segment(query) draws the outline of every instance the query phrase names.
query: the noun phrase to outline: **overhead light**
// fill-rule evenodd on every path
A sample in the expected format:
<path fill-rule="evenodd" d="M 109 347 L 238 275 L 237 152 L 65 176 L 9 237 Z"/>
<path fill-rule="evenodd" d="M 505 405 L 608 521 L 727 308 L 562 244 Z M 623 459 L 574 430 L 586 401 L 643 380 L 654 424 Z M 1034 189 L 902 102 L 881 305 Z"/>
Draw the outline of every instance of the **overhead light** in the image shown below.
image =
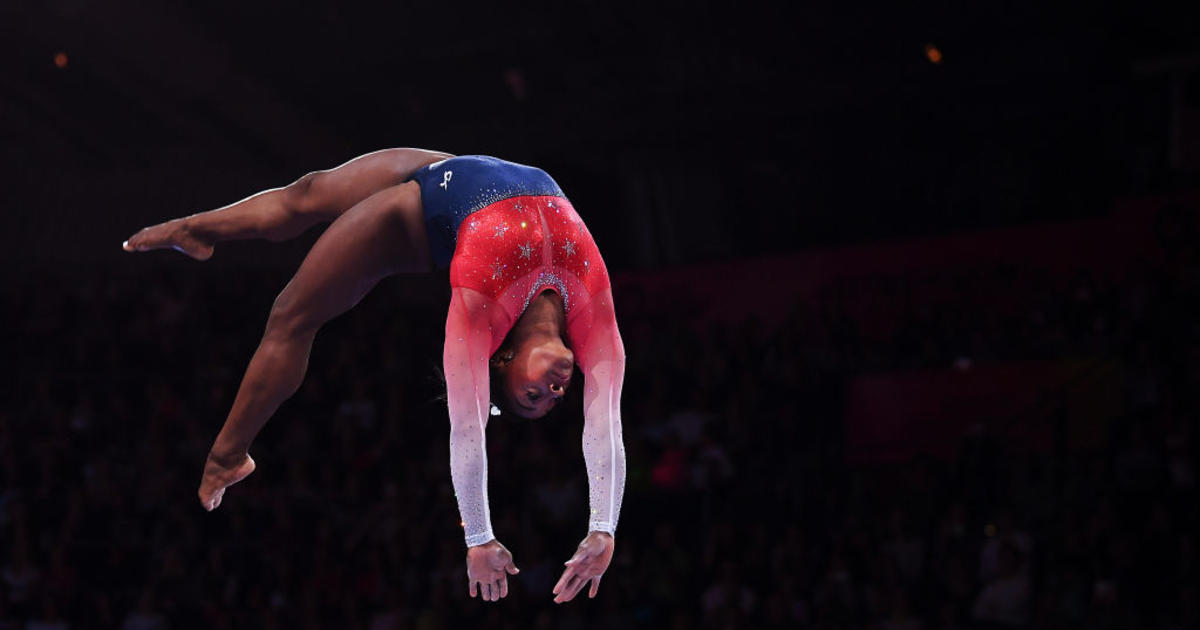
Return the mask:
<path fill-rule="evenodd" d="M 926 44 L 924 48 L 926 58 L 932 63 L 936 65 L 941 63 L 943 59 L 942 51 L 933 44 Z"/>

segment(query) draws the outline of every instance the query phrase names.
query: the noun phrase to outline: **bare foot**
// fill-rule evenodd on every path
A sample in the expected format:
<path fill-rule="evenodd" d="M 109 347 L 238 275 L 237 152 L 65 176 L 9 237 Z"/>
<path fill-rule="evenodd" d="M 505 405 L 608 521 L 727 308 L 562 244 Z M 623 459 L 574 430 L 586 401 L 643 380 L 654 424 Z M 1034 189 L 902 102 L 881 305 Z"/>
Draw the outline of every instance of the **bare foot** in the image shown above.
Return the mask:
<path fill-rule="evenodd" d="M 198 493 L 200 501 L 206 510 L 211 511 L 220 505 L 226 489 L 247 477 L 255 470 L 256 465 L 253 459 L 246 453 L 239 456 L 227 459 L 216 457 L 210 452 L 207 458 L 202 479 Z"/>
<path fill-rule="evenodd" d="M 191 232 L 186 219 L 175 219 L 164 223 L 142 229 L 123 243 L 123 250 L 131 252 L 138 252 L 166 248 L 173 248 L 197 260 L 207 260 L 212 256 L 214 247 L 212 243 L 208 242 Z"/>

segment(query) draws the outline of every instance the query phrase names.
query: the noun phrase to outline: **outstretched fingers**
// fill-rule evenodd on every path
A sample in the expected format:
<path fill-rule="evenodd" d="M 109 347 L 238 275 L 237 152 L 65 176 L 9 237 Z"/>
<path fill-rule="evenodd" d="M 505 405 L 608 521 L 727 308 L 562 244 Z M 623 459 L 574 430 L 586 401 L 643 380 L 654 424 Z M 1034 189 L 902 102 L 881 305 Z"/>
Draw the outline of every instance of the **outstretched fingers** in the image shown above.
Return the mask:
<path fill-rule="evenodd" d="M 563 587 L 554 599 L 555 603 L 562 603 L 570 601 L 577 595 L 588 582 L 589 578 L 579 575 L 574 575 Z"/>
<path fill-rule="evenodd" d="M 562 576 L 552 591 L 556 596 L 553 602 L 560 603 L 571 601 L 588 582 L 590 578 L 582 566 L 580 561 L 576 559 L 566 562 L 566 568 Z"/>
<path fill-rule="evenodd" d="M 588 597 L 593 599 L 597 595 L 601 579 L 602 576 L 597 576 L 592 579 L 591 586 Z"/>
<path fill-rule="evenodd" d="M 468 567 L 469 595 L 474 598 L 477 592 L 483 601 L 495 602 L 508 596 L 509 591 L 508 576 L 518 574 L 519 570 L 512 560 L 511 553 L 497 542 L 481 546 L 473 547 L 468 550 Z"/>
<path fill-rule="evenodd" d="M 600 581 L 603 574 L 603 569 L 594 565 L 593 556 L 582 549 L 564 564 L 566 568 L 553 590 L 554 602 L 559 603 L 570 601 L 590 583 L 589 598 L 593 598 L 597 595 Z"/>
<path fill-rule="evenodd" d="M 500 599 L 507 597 L 509 591 L 506 576 L 502 575 L 499 579 L 487 581 L 477 580 L 470 580 L 469 583 L 468 593 L 470 597 L 474 598 L 478 595 L 483 601 L 494 602 Z"/>
<path fill-rule="evenodd" d="M 507 597 L 508 593 L 508 588 L 507 575 L 515 575 L 519 573 L 519 570 L 511 560 L 503 567 L 503 571 L 499 572 L 498 587 L 499 598 Z"/>
<path fill-rule="evenodd" d="M 575 576 L 575 568 L 573 564 L 568 563 L 564 572 L 552 590 L 552 593 L 557 596 L 564 590 Z M 555 600 L 557 603 L 558 599 L 556 596 Z"/>

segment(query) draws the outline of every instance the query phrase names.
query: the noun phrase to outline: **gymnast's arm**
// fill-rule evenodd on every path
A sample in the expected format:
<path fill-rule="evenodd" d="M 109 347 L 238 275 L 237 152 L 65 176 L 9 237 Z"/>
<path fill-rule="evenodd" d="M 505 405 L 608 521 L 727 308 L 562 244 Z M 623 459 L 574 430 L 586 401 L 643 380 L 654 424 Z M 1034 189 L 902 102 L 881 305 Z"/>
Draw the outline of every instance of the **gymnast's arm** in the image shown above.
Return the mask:
<path fill-rule="evenodd" d="M 334 168 L 308 173 L 289 185 L 264 191 L 224 207 L 192 215 L 142 229 L 123 244 L 125 251 L 144 251 L 166 247 L 175 247 L 196 258 L 205 259 L 211 255 L 212 245 L 221 241 L 258 238 L 279 241 L 295 237 L 315 224 L 334 220 L 357 203 L 380 191 L 404 182 L 418 169 L 428 164 L 454 156 L 446 153 L 413 148 L 392 148 L 365 154 Z"/>
<path fill-rule="evenodd" d="M 570 601 L 589 582 L 593 582 L 588 597 L 595 597 L 602 576 L 611 561 L 614 549 L 614 536 L 623 497 L 626 469 L 620 410 L 620 403 L 625 365 L 625 351 L 616 321 L 610 288 L 593 297 L 569 328 L 578 363 L 584 375 L 584 424 L 582 446 L 589 482 L 589 533 L 579 545 L 554 590 L 556 602 Z"/>
<path fill-rule="evenodd" d="M 494 539 L 487 496 L 487 467 L 485 434 L 490 406 L 489 363 L 492 336 L 488 320 L 487 297 L 471 289 L 454 287 L 446 322 L 443 362 L 447 388 L 447 397 L 450 425 L 450 459 L 452 480 L 462 519 L 465 541 L 468 546 L 480 545 Z"/>
<path fill-rule="evenodd" d="M 490 407 L 489 356 L 511 324 L 501 306 L 477 291 L 461 287 L 454 287 L 445 329 L 444 362 L 450 423 L 450 460 L 452 481 L 468 546 L 467 559 L 470 597 L 475 597 L 477 590 L 485 601 L 495 601 L 507 595 L 507 575 L 518 573 L 508 550 L 495 539 L 492 528 L 487 490 L 488 470 L 485 434 Z"/>
<path fill-rule="evenodd" d="M 296 273 L 274 302 L 262 339 L 247 368 L 231 410 L 211 449 L 199 491 L 200 500 L 208 511 L 219 506 L 224 489 L 254 471 L 247 452 L 252 441 L 280 404 L 297 390 L 304 376 L 312 343 L 319 326 L 356 305 L 379 280 L 398 271 L 412 254 L 412 230 L 419 229 L 420 202 L 418 184 L 408 183 L 378 192 L 343 214 L 317 240 Z"/>

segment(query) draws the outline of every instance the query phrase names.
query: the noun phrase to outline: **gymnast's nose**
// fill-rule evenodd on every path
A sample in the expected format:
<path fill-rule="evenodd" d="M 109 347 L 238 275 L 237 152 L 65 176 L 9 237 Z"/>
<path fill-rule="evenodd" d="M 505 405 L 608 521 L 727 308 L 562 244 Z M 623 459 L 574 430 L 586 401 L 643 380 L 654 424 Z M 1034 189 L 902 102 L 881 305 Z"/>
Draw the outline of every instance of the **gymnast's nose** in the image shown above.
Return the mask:
<path fill-rule="evenodd" d="M 572 359 L 563 357 L 555 361 L 552 372 L 554 377 L 558 380 L 567 381 L 571 378 L 573 367 L 573 363 Z"/>

